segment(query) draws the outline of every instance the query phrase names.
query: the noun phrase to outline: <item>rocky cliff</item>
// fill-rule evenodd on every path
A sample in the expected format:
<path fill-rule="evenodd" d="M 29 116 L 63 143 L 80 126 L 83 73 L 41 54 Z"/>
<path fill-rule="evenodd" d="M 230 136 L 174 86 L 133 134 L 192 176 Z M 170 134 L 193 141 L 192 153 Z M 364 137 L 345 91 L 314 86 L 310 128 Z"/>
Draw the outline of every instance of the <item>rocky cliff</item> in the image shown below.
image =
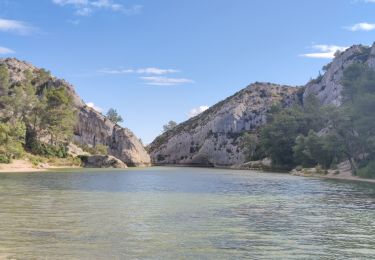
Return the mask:
<path fill-rule="evenodd" d="M 297 87 L 283 86 L 267 83 L 254 83 L 230 97 L 218 103 L 199 115 L 179 125 L 175 128 L 162 134 L 153 141 L 148 147 L 153 163 L 158 164 L 171 164 L 190 165 L 213 166 L 226 166 L 240 164 L 245 161 L 244 149 L 241 146 L 241 140 L 243 133 L 255 130 L 261 125 L 265 123 L 267 113 L 273 104 L 280 103 L 284 106 L 288 106 L 297 101 L 302 94 L 302 89 Z"/>
<path fill-rule="evenodd" d="M 341 105 L 341 94 L 343 87 L 341 83 L 343 75 L 344 70 L 349 66 L 354 63 L 364 63 L 369 65 L 370 67 L 375 68 L 375 44 L 371 47 L 360 45 L 354 45 L 343 52 L 336 55 L 332 62 L 326 65 L 323 69 L 325 70 L 324 74 L 306 84 L 306 89 L 304 94 L 304 98 L 311 94 L 316 95 L 322 104 L 326 105 L 330 104 L 337 105 Z"/>
<path fill-rule="evenodd" d="M 29 71 L 35 75 L 39 75 L 39 81 L 33 82 L 38 91 L 44 88 L 59 87 L 65 87 L 74 99 L 74 103 L 78 111 L 78 118 L 74 133 L 75 133 L 74 140 L 79 143 L 90 146 L 94 146 L 98 144 L 102 144 L 108 147 L 109 154 L 118 158 L 129 166 L 146 166 L 150 165 L 150 157 L 139 140 L 129 129 L 120 127 L 119 125 L 114 124 L 101 114 L 93 109 L 85 105 L 81 98 L 77 95 L 72 85 L 65 81 L 52 76 L 45 71 L 34 66 L 26 62 L 12 58 L 0 59 L 0 64 L 5 64 L 8 68 L 10 75 L 11 84 L 16 84 L 25 79 L 25 71 Z"/>
<path fill-rule="evenodd" d="M 336 105 L 341 105 L 342 78 L 344 70 L 355 62 L 364 63 L 375 69 L 375 44 L 371 47 L 360 45 L 354 45 L 343 52 L 337 54 L 333 61 L 323 68 L 324 74 L 309 82 L 303 88 L 297 88 L 272 84 L 258 83 L 253 84 L 225 100 L 220 102 L 203 113 L 179 125 L 174 129 L 159 136 L 148 147 L 153 162 L 157 164 L 175 164 L 225 166 L 245 163 L 245 156 L 241 144 L 241 136 L 245 132 L 254 130 L 265 123 L 267 112 L 273 103 L 281 102 L 285 107 L 299 99 L 303 100 L 309 95 L 316 95 L 323 105 L 331 104 Z"/>

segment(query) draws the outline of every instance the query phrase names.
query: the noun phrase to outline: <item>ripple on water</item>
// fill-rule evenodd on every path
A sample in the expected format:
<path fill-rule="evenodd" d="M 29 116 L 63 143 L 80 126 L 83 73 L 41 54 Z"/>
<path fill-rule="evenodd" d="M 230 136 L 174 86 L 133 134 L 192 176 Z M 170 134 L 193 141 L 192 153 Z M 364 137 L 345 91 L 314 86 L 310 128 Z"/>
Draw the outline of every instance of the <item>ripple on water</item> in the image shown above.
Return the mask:
<path fill-rule="evenodd" d="M 324 259 L 347 258 L 375 259 L 375 185 L 294 177 L 289 175 L 226 170 L 190 168 L 151 168 L 120 171 L 100 171 L 18 174 L 0 174 L 0 259 L 10 257 L 17 259 L 157 259 L 232 259 L 251 258 Z"/>

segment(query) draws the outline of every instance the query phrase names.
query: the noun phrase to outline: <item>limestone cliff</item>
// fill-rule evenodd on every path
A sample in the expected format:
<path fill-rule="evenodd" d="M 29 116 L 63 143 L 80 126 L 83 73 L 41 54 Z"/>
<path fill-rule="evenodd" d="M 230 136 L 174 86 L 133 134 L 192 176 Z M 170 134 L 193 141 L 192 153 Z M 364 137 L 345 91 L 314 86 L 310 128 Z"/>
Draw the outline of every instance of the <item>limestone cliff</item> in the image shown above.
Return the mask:
<path fill-rule="evenodd" d="M 243 133 L 249 131 L 255 130 L 261 125 L 265 123 L 267 112 L 273 104 L 280 103 L 284 106 L 288 106 L 298 100 L 298 94 L 302 95 L 302 88 L 283 86 L 267 83 L 254 83 L 230 97 L 218 103 L 199 115 L 179 125 L 175 128 L 162 134 L 153 141 L 148 147 L 153 163 L 158 164 L 203 165 L 201 166 L 226 166 L 244 163 L 245 159 L 243 148 L 240 141 Z"/>
<path fill-rule="evenodd" d="M 310 94 L 317 96 L 323 105 L 331 104 L 341 105 L 341 94 L 343 87 L 341 83 L 344 71 L 347 67 L 356 62 L 364 63 L 375 69 L 375 44 L 371 47 L 355 45 L 345 51 L 336 55 L 332 62 L 324 67 L 324 74 L 306 84 L 303 88 L 296 88 L 272 84 L 256 83 L 246 88 L 227 99 L 217 104 L 201 114 L 179 125 L 174 129 L 159 136 L 148 147 L 153 162 L 157 164 L 175 164 L 225 166 L 240 164 L 246 160 L 241 145 L 241 133 L 253 130 L 265 123 L 267 112 L 272 104 L 276 102 L 282 102 L 286 107 L 299 98 L 303 101 Z"/>
<path fill-rule="evenodd" d="M 65 81 L 52 76 L 41 69 L 37 68 L 29 63 L 12 58 L 0 59 L 0 64 L 5 64 L 9 70 L 11 84 L 16 84 L 25 79 L 24 71 L 29 71 L 35 75 L 38 74 L 44 76 L 38 77 L 38 81 L 33 82 L 35 86 L 40 92 L 43 88 L 60 87 L 65 87 L 73 97 L 75 105 L 78 111 L 78 118 L 74 133 L 75 133 L 74 140 L 79 143 L 91 146 L 98 144 L 102 144 L 108 147 L 109 154 L 114 156 L 130 166 L 146 166 L 150 165 L 150 157 L 139 140 L 129 129 L 121 127 L 106 119 L 106 117 L 93 109 L 85 105 L 81 98 L 77 95 L 72 85 Z"/>
<path fill-rule="evenodd" d="M 326 105 L 330 104 L 337 105 L 341 105 L 341 94 L 343 87 L 341 83 L 343 75 L 344 70 L 349 66 L 354 63 L 367 63 L 370 67 L 375 68 L 375 44 L 373 47 L 369 47 L 361 45 L 354 45 L 336 56 L 331 63 L 327 64 L 324 68 L 325 69 L 325 73 L 316 79 L 312 80 L 306 84 L 306 90 L 303 97 L 305 97 L 311 94 L 316 95 L 322 104 Z"/>

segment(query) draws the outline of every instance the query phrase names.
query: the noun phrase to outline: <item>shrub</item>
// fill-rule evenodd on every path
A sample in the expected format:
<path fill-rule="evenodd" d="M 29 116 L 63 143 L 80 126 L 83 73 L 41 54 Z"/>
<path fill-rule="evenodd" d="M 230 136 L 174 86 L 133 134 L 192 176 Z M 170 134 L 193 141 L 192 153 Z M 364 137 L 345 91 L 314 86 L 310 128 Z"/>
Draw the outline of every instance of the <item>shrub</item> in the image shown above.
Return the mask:
<path fill-rule="evenodd" d="M 68 154 L 66 146 L 62 145 L 52 145 L 44 143 L 37 141 L 33 141 L 30 145 L 30 151 L 34 154 L 40 155 L 42 156 L 51 157 L 66 158 Z"/>
<path fill-rule="evenodd" d="M 0 163 L 7 163 L 7 164 L 11 162 L 11 160 L 8 156 L 4 155 L 0 155 Z"/>
<path fill-rule="evenodd" d="M 375 178 L 375 161 L 371 161 L 367 163 L 368 164 L 364 166 L 357 170 L 357 175 L 364 178 Z"/>
<path fill-rule="evenodd" d="M 80 144 L 77 144 L 78 146 L 82 148 L 82 150 L 86 152 L 91 154 L 92 155 L 106 155 L 108 154 L 108 150 L 107 146 L 106 146 L 102 144 L 98 144 L 94 147 L 89 146 L 85 144 L 84 145 Z"/>

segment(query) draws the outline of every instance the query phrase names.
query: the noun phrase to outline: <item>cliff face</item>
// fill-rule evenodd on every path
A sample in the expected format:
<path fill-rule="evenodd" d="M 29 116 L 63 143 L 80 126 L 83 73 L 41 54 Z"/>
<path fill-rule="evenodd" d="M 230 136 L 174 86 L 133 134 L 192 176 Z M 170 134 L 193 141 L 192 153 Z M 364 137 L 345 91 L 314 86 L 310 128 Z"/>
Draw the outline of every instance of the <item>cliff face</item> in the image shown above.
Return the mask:
<path fill-rule="evenodd" d="M 120 126 L 114 124 L 101 114 L 93 109 L 86 106 L 80 107 L 78 124 L 75 126 L 74 140 L 79 143 L 94 146 L 98 144 L 102 144 L 108 147 L 109 154 L 119 158 L 129 166 L 146 166 L 150 165 L 150 157 L 139 140 L 129 129 L 120 127 Z"/>
<path fill-rule="evenodd" d="M 265 123 L 267 113 L 271 106 L 276 103 L 280 103 L 284 106 L 288 106 L 298 100 L 298 93 L 302 94 L 301 88 L 283 86 L 267 83 L 255 83 L 242 90 L 225 100 L 220 102 L 204 112 L 156 138 L 148 147 L 153 163 L 158 164 L 203 165 L 201 166 L 228 166 L 242 163 L 246 160 L 241 142 L 243 132 L 255 130 L 261 125 Z"/>
<path fill-rule="evenodd" d="M 102 144 L 108 147 L 109 154 L 114 156 L 130 166 L 148 166 L 151 162 L 150 157 L 139 140 L 129 129 L 118 126 L 106 119 L 103 115 L 91 108 L 86 106 L 80 97 L 76 93 L 73 86 L 63 80 L 50 76 L 44 78 L 39 82 L 34 83 L 37 89 L 56 87 L 63 87 L 67 89 L 69 93 L 73 96 L 74 104 L 78 111 L 78 118 L 75 130 L 74 140 L 79 143 L 91 146 L 98 144 Z M 42 71 L 31 64 L 12 58 L 0 59 L 0 64 L 5 64 L 9 71 L 11 84 L 15 84 L 25 79 L 24 71 L 29 71 L 34 74 L 40 73 Z"/>
<path fill-rule="evenodd" d="M 156 138 L 148 147 L 153 162 L 157 164 L 175 164 L 225 166 L 240 164 L 244 163 L 246 159 L 241 146 L 241 134 L 247 131 L 254 130 L 265 123 L 267 112 L 273 103 L 280 102 L 286 107 L 299 99 L 303 100 L 309 95 L 315 95 L 323 105 L 341 105 L 341 94 L 343 87 L 341 83 L 344 71 L 349 66 L 354 63 L 363 63 L 375 69 L 375 44 L 371 47 L 356 45 L 339 54 L 325 68 L 325 73 L 316 79 L 309 82 L 302 88 L 296 88 L 271 84 L 257 83 L 253 84 L 227 99 L 217 104 L 201 114 L 179 125 L 174 129 L 163 134 Z"/>
<path fill-rule="evenodd" d="M 373 47 L 369 47 L 360 45 L 354 45 L 338 55 L 338 56 L 334 58 L 332 62 L 325 66 L 326 70 L 324 74 L 320 78 L 310 81 L 306 86 L 306 90 L 304 94 L 304 98 L 311 94 L 316 95 L 322 104 L 326 105 L 330 104 L 337 105 L 341 105 L 341 94 L 343 87 L 341 83 L 343 75 L 344 70 L 352 64 L 355 63 L 364 63 L 369 65 L 370 67 L 375 68 L 375 44 Z"/>

